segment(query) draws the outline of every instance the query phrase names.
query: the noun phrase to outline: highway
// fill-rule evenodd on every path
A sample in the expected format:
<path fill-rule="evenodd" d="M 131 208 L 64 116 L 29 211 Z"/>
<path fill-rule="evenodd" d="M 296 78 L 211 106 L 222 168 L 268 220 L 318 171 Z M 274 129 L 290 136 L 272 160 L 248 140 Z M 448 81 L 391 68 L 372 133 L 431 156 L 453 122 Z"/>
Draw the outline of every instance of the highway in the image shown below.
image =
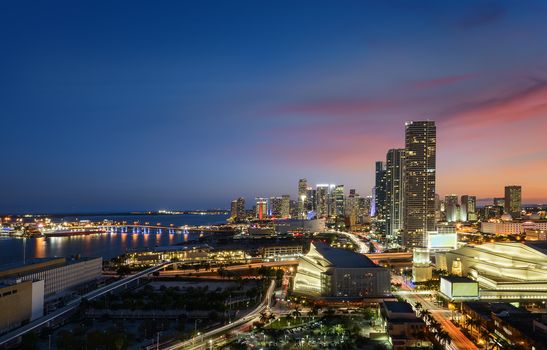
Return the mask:
<path fill-rule="evenodd" d="M 120 280 L 76 298 L 63 307 L 55 311 L 14 330 L 0 337 L 0 346 L 17 338 L 29 332 L 53 321 L 59 317 L 65 315 L 79 306 L 82 299 L 86 299 L 91 300 L 136 280 L 149 274 L 159 270 L 170 264 L 171 263 L 164 263 L 159 265 L 151 267 L 147 269 L 126 277 Z"/>
<path fill-rule="evenodd" d="M 423 309 L 430 311 L 433 318 L 439 322 L 444 330 L 448 333 L 451 339 L 451 343 L 445 345 L 445 348 L 449 350 L 478 350 L 477 346 L 462 333 L 458 327 L 454 325 L 450 319 L 452 315 L 452 312 L 433 303 L 426 295 L 435 294 L 432 292 L 425 293 L 412 290 L 405 282 L 401 276 L 392 276 L 393 279 L 400 283 L 404 290 L 395 294 L 397 294 L 414 306 L 417 301 L 422 304 Z"/>
<path fill-rule="evenodd" d="M 243 325 L 254 320 L 259 317 L 260 313 L 269 307 L 275 287 L 275 280 L 272 280 L 263 300 L 258 306 L 245 316 L 233 322 L 207 332 L 199 336 L 200 340 L 196 342 L 196 337 L 167 347 L 162 347 L 163 350 L 168 350 L 187 349 L 189 350 L 206 348 L 210 341 L 215 344 L 222 339 L 223 334 L 235 328 Z M 220 335 L 219 336 L 215 338 L 216 335 Z"/>
<path fill-rule="evenodd" d="M 229 271 L 248 270 L 249 268 L 272 267 L 276 267 L 293 266 L 298 264 L 298 260 L 288 260 L 284 261 L 265 262 L 242 264 L 238 265 L 226 266 L 224 268 L 225 271 Z M 197 270 L 193 269 L 175 270 L 171 270 L 161 271 L 160 274 L 161 277 L 175 277 L 181 275 L 195 275 L 205 273 L 209 273 L 216 272 L 220 269 L 217 266 L 212 268 L 206 269 L 202 268 Z"/>
<path fill-rule="evenodd" d="M 369 248 L 368 243 L 363 242 L 360 237 L 352 233 L 339 231 L 328 231 L 328 233 L 334 233 L 339 234 L 345 236 L 358 246 L 358 251 L 359 253 L 364 254 L 369 253 Z"/>

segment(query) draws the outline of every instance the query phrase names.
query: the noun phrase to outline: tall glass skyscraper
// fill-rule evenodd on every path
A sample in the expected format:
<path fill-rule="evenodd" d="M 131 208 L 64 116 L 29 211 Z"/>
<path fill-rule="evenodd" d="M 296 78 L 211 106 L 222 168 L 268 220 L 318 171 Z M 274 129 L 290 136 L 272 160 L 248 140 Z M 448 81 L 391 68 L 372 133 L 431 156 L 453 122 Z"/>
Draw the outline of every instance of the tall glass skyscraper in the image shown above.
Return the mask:
<path fill-rule="evenodd" d="M 405 208 L 403 242 L 403 246 L 410 248 L 426 246 L 427 232 L 435 230 L 435 197 L 436 175 L 436 127 L 434 121 L 409 121 L 405 125 Z"/>
<path fill-rule="evenodd" d="M 385 181 L 386 199 L 386 235 L 388 247 L 395 247 L 399 245 L 401 240 L 401 233 L 403 228 L 404 216 L 404 169 L 405 149 L 390 149 L 387 154 L 386 159 Z"/>

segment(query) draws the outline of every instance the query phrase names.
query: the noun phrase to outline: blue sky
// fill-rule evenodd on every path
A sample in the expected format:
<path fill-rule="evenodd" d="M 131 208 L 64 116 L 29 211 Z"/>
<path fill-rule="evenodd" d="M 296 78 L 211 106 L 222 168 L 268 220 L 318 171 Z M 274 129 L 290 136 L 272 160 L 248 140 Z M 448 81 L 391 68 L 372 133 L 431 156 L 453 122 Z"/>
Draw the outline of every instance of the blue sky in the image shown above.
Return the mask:
<path fill-rule="evenodd" d="M 305 176 L 313 183 L 342 183 L 367 196 L 372 185 L 374 160 L 384 158 L 387 149 L 403 146 L 404 121 L 429 118 L 438 121 L 438 193 L 476 194 L 480 198 L 501 196 L 504 184 L 521 184 L 526 201 L 547 201 L 547 157 L 544 131 L 547 126 L 547 45 L 547 8 L 545 2 L 439 1 L 357 1 L 353 2 L 283 1 L 115 1 L 64 2 L 14 1 L 0 4 L 0 77 L 2 136 L 0 140 L 3 163 L 0 211 L 81 211 L 227 207 L 231 198 L 295 194 L 298 179 Z"/>

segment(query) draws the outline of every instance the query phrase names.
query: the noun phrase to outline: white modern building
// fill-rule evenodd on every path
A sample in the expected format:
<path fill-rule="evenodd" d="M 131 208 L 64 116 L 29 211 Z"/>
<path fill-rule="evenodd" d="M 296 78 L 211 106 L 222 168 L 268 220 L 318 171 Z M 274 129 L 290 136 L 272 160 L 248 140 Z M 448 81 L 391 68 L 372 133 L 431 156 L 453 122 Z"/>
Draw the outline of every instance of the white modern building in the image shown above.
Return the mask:
<path fill-rule="evenodd" d="M 344 249 L 334 248 L 320 242 L 310 244 L 309 252 L 299 258 L 298 270 L 294 279 L 293 292 L 314 297 L 337 298 L 352 298 L 383 297 L 390 294 L 390 271 L 376 264 L 364 255 Z"/>
<path fill-rule="evenodd" d="M 455 250 L 438 254 L 444 255 L 443 260 L 449 273 L 470 278 L 478 282 L 480 289 L 479 295 L 481 300 L 530 300 L 547 299 L 547 241 L 533 241 L 522 243 L 510 243 L 502 242 L 471 246 L 467 245 Z"/>
<path fill-rule="evenodd" d="M 547 230 L 547 221 L 524 221 L 520 222 L 516 221 L 502 221 L 500 222 L 481 222 L 481 232 L 486 233 L 500 235 L 515 235 L 524 233 L 527 230 Z"/>

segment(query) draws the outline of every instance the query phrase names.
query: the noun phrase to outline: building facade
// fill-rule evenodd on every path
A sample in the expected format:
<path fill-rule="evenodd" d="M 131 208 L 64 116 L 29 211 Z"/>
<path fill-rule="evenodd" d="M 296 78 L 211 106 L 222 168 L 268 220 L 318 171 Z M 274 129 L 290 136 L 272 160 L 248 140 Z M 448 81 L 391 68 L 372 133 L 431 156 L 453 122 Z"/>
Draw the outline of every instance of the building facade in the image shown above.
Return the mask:
<path fill-rule="evenodd" d="M 505 192 L 504 203 L 505 213 L 510 214 L 514 218 L 520 218 L 521 216 L 522 203 L 521 200 L 521 186 L 511 185 L 513 186 L 505 186 Z"/>
<path fill-rule="evenodd" d="M 305 255 L 300 257 L 297 273 L 294 280 L 293 292 L 313 297 L 347 299 L 373 297 L 382 297 L 390 294 L 390 273 L 388 269 L 379 266 L 363 255 L 348 250 L 330 247 L 323 243 L 311 243 L 309 252 Z"/>
<path fill-rule="evenodd" d="M 401 238 L 404 221 L 404 169 L 405 149 L 392 149 L 388 151 L 386 158 L 385 183 L 386 195 L 386 239 L 388 247 L 398 247 L 402 242 Z"/>
<path fill-rule="evenodd" d="M 435 230 L 435 198 L 436 176 L 436 127 L 434 121 L 413 121 L 405 123 L 405 208 L 403 242 L 403 246 L 409 248 L 426 246 L 426 232 Z"/>

